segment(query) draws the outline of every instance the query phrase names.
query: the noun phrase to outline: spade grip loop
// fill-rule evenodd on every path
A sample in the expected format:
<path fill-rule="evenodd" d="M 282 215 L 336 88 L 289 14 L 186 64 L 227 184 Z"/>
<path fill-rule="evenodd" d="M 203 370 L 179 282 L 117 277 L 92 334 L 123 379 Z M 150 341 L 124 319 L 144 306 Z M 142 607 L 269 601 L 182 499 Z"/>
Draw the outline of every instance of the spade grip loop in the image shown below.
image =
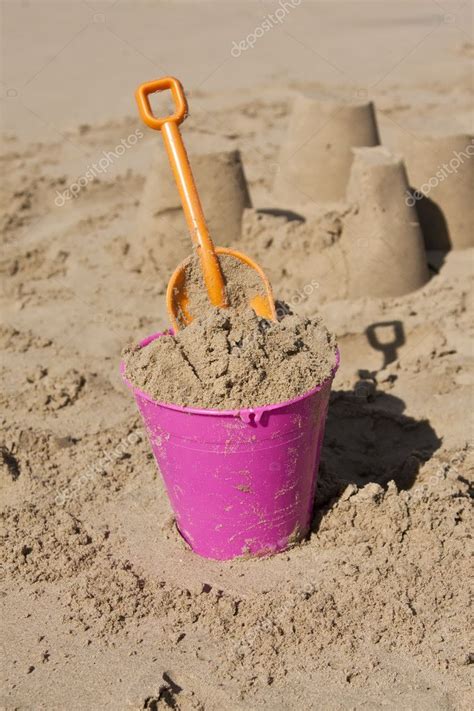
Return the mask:
<path fill-rule="evenodd" d="M 164 123 L 170 121 L 180 125 L 186 117 L 188 112 L 187 103 L 181 83 L 175 77 L 165 77 L 163 78 L 142 84 L 137 90 L 135 95 L 140 115 L 145 124 L 151 128 L 160 131 Z M 169 116 L 160 118 L 154 115 L 149 101 L 149 95 L 155 93 L 163 91 L 168 89 L 172 92 L 171 93 L 175 107 L 175 113 Z"/>

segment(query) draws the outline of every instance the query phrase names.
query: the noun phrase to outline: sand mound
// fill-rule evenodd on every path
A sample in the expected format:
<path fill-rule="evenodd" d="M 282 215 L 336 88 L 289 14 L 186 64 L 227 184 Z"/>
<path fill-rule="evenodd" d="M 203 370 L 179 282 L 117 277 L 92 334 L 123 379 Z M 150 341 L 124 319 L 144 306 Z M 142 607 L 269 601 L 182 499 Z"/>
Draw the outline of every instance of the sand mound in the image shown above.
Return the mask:
<path fill-rule="evenodd" d="M 254 294 L 259 285 L 252 282 L 254 272 L 241 266 L 232 257 L 222 257 L 221 262 L 231 307 L 225 310 L 212 308 L 207 300 L 196 257 L 188 271 L 190 304 L 194 306 L 195 318 L 190 324 L 173 335 L 164 335 L 143 348 L 131 347 L 124 351 L 126 374 L 131 383 L 158 401 L 185 406 L 221 409 L 247 408 L 286 401 L 303 394 L 329 377 L 335 365 L 335 340 L 327 331 L 320 319 L 303 319 L 291 314 L 290 308 L 283 304 L 279 307 L 280 318 L 278 322 L 270 322 L 259 318 L 248 306 L 247 293 Z"/>

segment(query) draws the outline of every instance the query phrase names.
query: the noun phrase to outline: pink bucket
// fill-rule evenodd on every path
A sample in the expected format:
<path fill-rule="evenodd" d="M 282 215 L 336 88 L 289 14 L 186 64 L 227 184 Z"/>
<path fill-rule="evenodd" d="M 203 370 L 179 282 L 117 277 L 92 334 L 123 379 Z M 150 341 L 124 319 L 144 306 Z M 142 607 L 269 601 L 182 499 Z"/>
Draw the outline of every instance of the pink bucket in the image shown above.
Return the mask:
<path fill-rule="evenodd" d="M 307 533 L 310 525 L 331 384 L 339 363 L 339 353 L 330 377 L 320 385 L 289 401 L 251 409 L 233 410 L 200 409 L 156 402 L 124 378 L 134 395 L 145 424 L 156 461 L 163 478 L 180 533 L 196 553 L 206 558 L 224 560 L 240 556 L 266 555 L 284 550 Z M 163 334 L 157 332 L 139 344 L 144 347 Z M 122 362 L 121 371 L 124 377 L 125 366 Z"/>

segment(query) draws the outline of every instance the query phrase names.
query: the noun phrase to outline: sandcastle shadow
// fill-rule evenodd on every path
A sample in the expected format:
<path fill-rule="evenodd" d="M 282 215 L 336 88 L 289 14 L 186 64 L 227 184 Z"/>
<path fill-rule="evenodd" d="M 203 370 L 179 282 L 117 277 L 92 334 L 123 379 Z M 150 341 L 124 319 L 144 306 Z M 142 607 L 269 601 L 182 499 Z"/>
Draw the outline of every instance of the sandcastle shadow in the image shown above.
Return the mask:
<path fill-rule="evenodd" d="M 416 200 L 415 205 L 417 215 L 423 236 L 426 250 L 433 250 L 448 251 L 452 249 L 452 242 L 449 234 L 449 230 L 447 221 L 443 211 L 438 204 L 424 194 L 421 198 Z M 413 195 L 414 189 L 410 189 Z"/>
<path fill-rule="evenodd" d="M 305 222 L 306 218 L 301 214 L 291 210 L 276 208 L 261 208 L 257 210 L 257 214 L 269 215 L 275 217 L 282 217 L 286 218 L 290 222 L 294 221 L 301 222 Z"/>
<path fill-rule="evenodd" d="M 317 528 L 323 508 L 332 500 L 337 499 L 349 483 L 362 487 L 372 481 L 385 488 L 392 479 L 399 489 L 411 489 L 421 467 L 441 445 L 441 440 L 427 420 L 418 420 L 404 414 L 405 404 L 400 398 L 375 390 L 371 393 L 355 391 L 334 391 L 331 396 L 315 501 L 316 506 L 313 530 Z"/>

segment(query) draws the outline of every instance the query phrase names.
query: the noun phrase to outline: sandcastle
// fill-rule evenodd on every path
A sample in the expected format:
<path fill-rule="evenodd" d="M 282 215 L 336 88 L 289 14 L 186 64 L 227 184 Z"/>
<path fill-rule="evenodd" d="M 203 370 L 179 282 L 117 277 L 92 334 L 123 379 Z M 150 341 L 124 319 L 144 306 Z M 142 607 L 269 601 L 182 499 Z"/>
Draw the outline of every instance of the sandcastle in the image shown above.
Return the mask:
<path fill-rule="evenodd" d="M 347 260 L 348 298 L 367 296 L 398 296 L 415 290 L 425 284 L 429 278 L 422 233 L 414 207 L 405 202 L 408 186 L 405 167 L 400 157 L 394 156 L 383 146 L 371 148 L 354 149 L 354 158 L 347 193 L 347 200 L 353 207 L 346 220 L 342 241 Z"/>
<path fill-rule="evenodd" d="M 282 292 L 291 301 L 293 295 L 299 302 L 299 290 L 321 302 L 345 298 L 399 296 L 420 288 L 428 281 L 429 275 L 422 233 L 414 206 L 407 204 L 405 198 L 409 187 L 404 164 L 400 157 L 392 155 L 385 147 L 377 146 L 369 148 L 353 148 L 353 160 L 344 204 L 340 203 L 337 208 L 312 205 L 305 219 L 296 220 L 253 210 L 245 210 L 243 225 L 243 239 L 247 250 L 252 249 L 269 273 L 275 272 L 276 279 L 289 287 Z"/>
<path fill-rule="evenodd" d="M 406 197 L 408 203 L 416 206 L 428 250 L 438 250 L 459 249 L 474 246 L 474 203 L 472 199 L 472 188 L 474 184 L 474 138 L 466 134 L 435 137 L 409 137 L 402 142 L 406 162 L 411 190 Z"/>
<path fill-rule="evenodd" d="M 274 188 L 275 203 L 267 210 L 253 210 L 239 152 L 198 154 L 192 157 L 210 228 L 217 245 L 242 247 L 255 257 L 274 281 L 280 284 L 279 294 L 291 302 L 314 298 L 321 302 L 347 298 L 401 296 L 422 287 L 429 279 L 426 250 L 444 250 L 473 245 L 473 210 L 469 189 L 474 168 L 472 139 L 466 135 L 408 141 L 401 157 L 392 154 L 380 144 L 374 106 L 371 102 L 357 105 L 320 101 L 300 94 L 295 100 L 286 141 L 281 148 Z M 168 273 L 190 253 L 189 242 L 175 186 L 163 151 L 157 149 L 145 186 L 138 217 L 138 256 L 156 271 Z"/>
<path fill-rule="evenodd" d="M 145 184 L 138 211 L 136 231 L 131 250 L 131 263 L 140 269 L 151 263 L 153 269 L 165 276 L 172 272 L 179 262 L 189 256 L 191 247 L 179 197 L 167 157 L 161 145 L 157 145 Z M 227 152 L 191 154 L 193 169 L 210 230 L 216 245 L 229 246 L 239 240 L 243 210 L 251 205 L 249 193 L 239 151 Z"/>
<path fill-rule="evenodd" d="M 301 94 L 295 100 L 289 124 L 286 141 L 281 150 L 274 187 L 275 194 L 282 206 L 291 207 L 314 202 L 336 202 L 344 199 L 353 158 L 352 147 L 363 146 L 374 146 L 380 143 L 374 107 L 371 102 L 359 104 L 348 104 L 317 100 Z"/>

